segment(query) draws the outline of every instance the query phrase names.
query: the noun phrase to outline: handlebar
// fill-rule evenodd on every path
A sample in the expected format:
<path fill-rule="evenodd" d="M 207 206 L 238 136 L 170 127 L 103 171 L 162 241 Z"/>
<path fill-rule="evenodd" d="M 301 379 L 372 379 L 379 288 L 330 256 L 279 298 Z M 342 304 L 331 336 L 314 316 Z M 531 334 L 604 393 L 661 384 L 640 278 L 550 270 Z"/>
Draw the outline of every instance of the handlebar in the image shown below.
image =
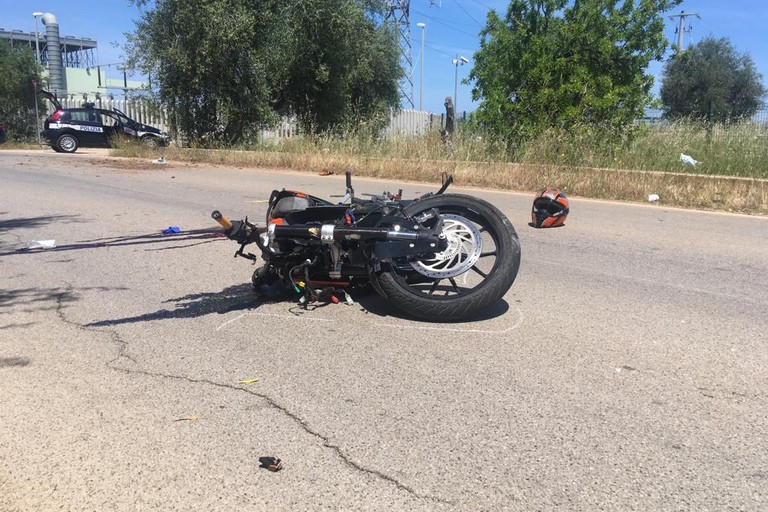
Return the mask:
<path fill-rule="evenodd" d="M 245 220 L 239 220 L 231 221 L 218 210 L 214 210 L 210 216 L 219 223 L 224 229 L 224 234 L 230 239 L 236 241 L 242 245 L 256 242 L 257 238 L 264 229 L 260 229 L 247 221 L 247 216 Z"/>
<path fill-rule="evenodd" d="M 233 225 L 231 221 L 219 211 L 216 210 L 211 213 L 212 218 L 218 222 L 223 228 L 227 230 L 231 229 Z"/>

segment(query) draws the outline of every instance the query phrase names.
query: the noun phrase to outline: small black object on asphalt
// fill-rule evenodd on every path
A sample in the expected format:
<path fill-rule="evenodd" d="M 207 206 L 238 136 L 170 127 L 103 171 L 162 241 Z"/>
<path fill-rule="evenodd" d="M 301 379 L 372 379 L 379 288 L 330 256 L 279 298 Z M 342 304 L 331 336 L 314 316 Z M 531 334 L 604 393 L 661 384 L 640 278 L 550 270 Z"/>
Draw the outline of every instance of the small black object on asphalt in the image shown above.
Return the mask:
<path fill-rule="evenodd" d="M 267 469 L 273 472 L 277 472 L 283 469 L 283 464 L 280 458 L 276 457 L 260 457 L 259 460 L 261 468 Z"/>

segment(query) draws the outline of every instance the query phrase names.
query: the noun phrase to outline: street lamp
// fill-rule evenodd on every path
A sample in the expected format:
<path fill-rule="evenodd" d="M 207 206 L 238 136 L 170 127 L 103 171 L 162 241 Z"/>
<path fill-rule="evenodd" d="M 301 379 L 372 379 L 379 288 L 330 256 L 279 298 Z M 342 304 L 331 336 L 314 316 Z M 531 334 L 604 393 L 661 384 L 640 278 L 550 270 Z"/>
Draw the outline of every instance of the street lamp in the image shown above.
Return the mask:
<path fill-rule="evenodd" d="M 420 90 L 419 107 L 419 111 L 423 111 L 423 89 L 424 67 L 424 38 L 426 23 L 420 22 L 416 25 L 421 28 L 421 49 L 420 78 Z"/>
<path fill-rule="evenodd" d="M 36 128 L 38 141 L 38 145 L 41 145 L 40 124 L 37 89 L 37 78 L 32 83 L 34 91 L 34 100 L 36 119 Z M 38 19 L 39 17 L 45 14 L 42 12 L 33 12 L 32 14 L 35 21 L 35 35 L 36 57 L 36 61 L 39 67 L 41 62 L 40 55 L 39 42 Z"/>
<path fill-rule="evenodd" d="M 458 108 L 457 95 L 458 73 L 458 69 L 459 65 L 463 65 L 469 62 L 469 61 L 466 57 L 457 55 L 457 58 L 452 60 L 452 62 L 455 66 L 455 76 L 454 99 L 454 111 L 457 116 L 459 111 Z"/>

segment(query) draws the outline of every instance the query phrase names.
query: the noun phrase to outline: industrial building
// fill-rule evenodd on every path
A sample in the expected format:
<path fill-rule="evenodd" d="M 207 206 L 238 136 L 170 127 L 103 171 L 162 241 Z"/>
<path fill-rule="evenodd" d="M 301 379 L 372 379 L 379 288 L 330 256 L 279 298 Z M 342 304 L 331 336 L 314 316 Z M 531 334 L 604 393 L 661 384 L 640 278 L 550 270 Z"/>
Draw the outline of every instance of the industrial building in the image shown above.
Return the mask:
<path fill-rule="evenodd" d="M 48 82 L 45 87 L 60 99 L 94 99 L 104 97 L 124 98 L 131 91 L 141 89 L 146 85 L 142 82 L 128 79 L 121 63 L 99 63 L 97 41 L 87 37 L 61 36 L 57 17 L 50 13 L 34 13 L 36 26 L 38 17 L 45 31 L 26 32 L 21 30 L 6 30 L 0 27 L 0 38 L 9 40 L 13 46 L 22 45 L 31 46 L 38 62 L 45 67 L 44 76 Z"/>

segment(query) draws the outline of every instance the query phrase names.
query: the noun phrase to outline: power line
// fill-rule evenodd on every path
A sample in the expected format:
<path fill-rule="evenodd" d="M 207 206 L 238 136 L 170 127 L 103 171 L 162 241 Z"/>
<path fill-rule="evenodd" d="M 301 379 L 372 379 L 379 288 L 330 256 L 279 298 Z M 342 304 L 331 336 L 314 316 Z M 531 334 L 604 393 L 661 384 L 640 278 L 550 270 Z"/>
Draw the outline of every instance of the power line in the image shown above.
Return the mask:
<path fill-rule="evenodd" d="M 448 28 L 457 32 L 479 39 L 479 35 L 470 33 L 459 29 L 450 25 L 449 23 L 454 23 L 456 22 L 451 22 L 437 18 L 431 16 L 413 9 L 412 8 L 412 12 L 413 12 L 431 20 Z"/>
<path fill-rule="evenodd" d="M 495 9 L 489 6 L 484 4 L 477 0 L 472 0 L 476 3 L 482 7 L 486 8 L 489 11 Z"/>
<path fill-rule="evenodd" d="M 434 51 L 445 55 L 452 58 L 455 57 L 455 52 L 453 53 L 449 53 L 440 49 L 437 48 L 429 44 L 425 43 L 425 46 Z"/>
<path fill-rule="evenodd" d="M 454 1 L 459 8 L 468 16 L 480 27 L 484 26 L 462 6 L 458 1 L 459 0 L 454 0 Z"/>
<path fill-rule="evenodd" d="M 433 16 L 414 9 L 411 10 L 418 14 L 428 18 L 446 25 L 453 25 L 461 27 L 465 26 L 465 23 L 450 20 Z"/>

